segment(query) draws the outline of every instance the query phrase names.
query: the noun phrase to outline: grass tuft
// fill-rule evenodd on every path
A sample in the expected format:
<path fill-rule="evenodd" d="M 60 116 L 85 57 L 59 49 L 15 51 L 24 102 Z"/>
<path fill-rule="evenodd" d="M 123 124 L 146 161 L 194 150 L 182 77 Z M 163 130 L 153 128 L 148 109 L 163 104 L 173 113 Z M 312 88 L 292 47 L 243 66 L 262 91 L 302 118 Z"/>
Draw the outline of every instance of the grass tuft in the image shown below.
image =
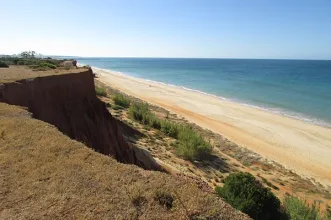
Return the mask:
<path fill-rule="evenodd" d="M 130 105 L 130 100 L 124 96 L 120 94 L 113 97 L 113 99 L 114 103 L 119 106 L 122 106 L 124 108 L 128 108 Z"/>
<path fill-rule="evenodd" d="M 96 95 L 99 96 L 106 97 L 107 95 L 107 93 L 105 89 L 100 87 L 95 87 Z"/>
<path fill-rule="evenodd" d="M 301 200 L 297 197 L 293 196 L 286 196 L 283 203 L 285 211 L 288 216 L 288 218 L 292 220 L 311 219 L 316 219 L 318 220 L 323 219 L 330 220 L 331 218 L 331 214 L 329 213 L 324 214 L 326 215 L 322 215 L 319 209 L 319 206 L 318 206 L 315 201 L 310 207 L 309 204 L 305 201 Z"/>
<path fill-rule="evenodd" d="M 169 193 L 158 191 L 155 194 L 154 199 L 162 206 L 168 209 L 168 210 L 172 208 L 173 207 L 173 203 L 174 199 L 172 195 Z"/>

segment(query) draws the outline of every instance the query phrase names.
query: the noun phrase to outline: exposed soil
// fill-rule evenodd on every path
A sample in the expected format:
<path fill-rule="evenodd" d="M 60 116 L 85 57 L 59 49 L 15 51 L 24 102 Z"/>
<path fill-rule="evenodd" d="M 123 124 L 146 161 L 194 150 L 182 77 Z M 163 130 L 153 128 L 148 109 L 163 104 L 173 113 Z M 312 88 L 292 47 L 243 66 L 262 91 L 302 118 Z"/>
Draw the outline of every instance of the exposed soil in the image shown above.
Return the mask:
<path fill-rule="evenodd" d="M 62 132 L 70 137 L 79 141 L 99 152 L 106 155 L 111 156 L 121 162 L 135 164 L 146 169 L 157 170 L 161 170 L 159 166 L 147 152 L 127 143 L 118 129 L 117 123 L 112 116 L 107 110 L 104 103 L 96 97 L 94 85 L 94 76 L 91 69 L 83 68 L 78 70 L 74 73 L 70 72 L 66 74 L 63 72 L 57 75 L 56 70 L 49 71 L 44 76 L 42 71 L 35 71 L 25 68 L 14 67 L 9 69 L 13 71 L 23 71 L 19 74 L 29 74 L 24 77 L 39 76 L 43 76 L 41 77 L 22 79 L 17 81 L 4 83 L 0 87 L 0 102 L 4 102 L 10 104 L 24 106 L 32 113 L 34 118 L 47 122 L 55 126 Z M 11 74 L 14 72 L 10 72 L 6 74 Z M 50 75 L 53 71 L 54 75 Z"/>

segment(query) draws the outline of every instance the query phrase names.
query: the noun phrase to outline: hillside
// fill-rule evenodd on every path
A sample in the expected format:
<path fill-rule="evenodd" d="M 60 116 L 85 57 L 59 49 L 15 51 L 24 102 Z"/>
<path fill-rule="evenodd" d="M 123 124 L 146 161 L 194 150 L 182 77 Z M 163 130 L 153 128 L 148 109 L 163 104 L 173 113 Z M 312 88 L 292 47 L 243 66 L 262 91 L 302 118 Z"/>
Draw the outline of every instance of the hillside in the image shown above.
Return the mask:
<path fill-rule="evenodd" d="M 93 79 L 93 73 L 87 69 L 82 69 L 42 74 L 42 72 L 32 72 L 21 67 L 12 67 L 0 70 L 0 81 L 4 82 L 0 87 L 0 101 L 23 106 L 21 107 L 0 103 L 0 208 L 0 219 L 63 219 L 68 218 L 93 219 L 244 219 L 248 217 L 231 207 L 214 194 L 204 190 L 188 178 L 174 176 L 158 171 L 148 171 L 136 166 L 152 169 L 161 170 L 149 154 L 125 142 L 117 126 L 117 122 L 108 112 L 104 104 L 95 95 Z M 30 75 L 21 76 L 27 71 Z M 8 74 L 10 71 L 17 74 Z"/>

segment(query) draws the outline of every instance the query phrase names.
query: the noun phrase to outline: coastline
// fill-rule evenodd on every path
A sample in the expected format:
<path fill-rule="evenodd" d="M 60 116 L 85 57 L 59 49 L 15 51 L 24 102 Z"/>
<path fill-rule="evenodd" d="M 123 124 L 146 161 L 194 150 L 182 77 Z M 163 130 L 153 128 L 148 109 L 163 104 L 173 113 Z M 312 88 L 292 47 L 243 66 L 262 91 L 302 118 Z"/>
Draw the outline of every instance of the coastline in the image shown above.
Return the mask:
<path fill-rule="evenodd" d="M 256 108 L 244 105 L 214 96 L 191 90 L 184 89 L 179 87 L 137 78 L 112 71 L 93 67 L 94 72 L 98 75 L 99 79 L 106 84 L 123 92 L 167 109 L 186 118 L 192 122 L 218 133 L 238 144 L 251 150 L 270 160 L 277 162 L 303 176 L 307 178 L 313 178 L 324 185 L 331 185 L 331 129 L 303 122 L 298 120 L 275 114 Z"/>
<path fill-rule="evenodd" d="M 326 112 L 322 110 L 310 109 L 310 105 L 317 106 L 322 106 L 328 104 L 325 102 L 319 104 L 314 102 L 314 100 L 310 100 L 307 98 L 303 103 L 302 99 L 299 103 L 293 101 L 290 103 L 294 103 L 296 107 L 288 105 L 286 103 L 275 101 L 270 97 L 266 99 L 261 98 L 257 93 L 256 97 L 244 98 L 240 95 L 233 95 L 225 94 L 218 92 L 214 90 L 210 90 L 206 89 L 208 87 L 201 87 L 188 84 L 182 82 L 182 78 L 178 81 L 182 83 L 161 78 L 153 77 L 150 75 L 145 76 L 141 71 L 136 72 L 130 71 L 115 70 L 110 67 L 99 67 L 93 66 L 93 68 L 97 68 L 106 71 L 110 71 L 111 73 L 130 78 L 137 79 L 141 79 L 148 82 L 155 83 L 168 86 L 195 92 L 225 100 L 226 100 L 250 107 L 269 112 L 275 114 L 303 121 L 312 124 L 324 127 L 331 128 L 331 118 L 329 114 L 321 114 L 321 111 Z M 264 90 L 259 92 L 259 94 L 264 94 L 263 96 L 268 97 L 266 94 L 269 94 L 268 91 L 265 95 L 262 91 L 267 91 L 270 89 L 266 88 Z M 289 94 L 290 97 L 293 91 L 292 90 Z M 302 98 L 306 95 L 301 94 Z M 287 96 L 285 93 L 283 96 Z M 295 98 L 299 100 L 301 98 Z M 307 108 L 304 106 L 308 106 Z"/>
<path fill-rule="evenodd" d="M 139 77 L 113 70 L 100 68 L 93 66 L 93 69 L 102 71 L 108 73 L 113 74 L 135 80 L 141 80 L 155 84 L 158 84 L 162 86 L 166 86 L 173 87 L 179 89 L 183 89 L 191 92 L 195 92 L 215 98 L 228 101 L 234 103 L 267 112 L 278 115 L 297 120 L 314 125 L 329 128 L 331 129 L 331 122 L 318 118 L 304 114 L 279 108 L 272 108 L 264 107 L 240 100 L 237 100 L 232 98 L 228 98 L 217 95 L 194 89 L 183 86 L 176 85 L 172 84 L 168 84 L 163 82 L 151 80 Z M 80 67 L 86 64 L 78 64 Z"/>

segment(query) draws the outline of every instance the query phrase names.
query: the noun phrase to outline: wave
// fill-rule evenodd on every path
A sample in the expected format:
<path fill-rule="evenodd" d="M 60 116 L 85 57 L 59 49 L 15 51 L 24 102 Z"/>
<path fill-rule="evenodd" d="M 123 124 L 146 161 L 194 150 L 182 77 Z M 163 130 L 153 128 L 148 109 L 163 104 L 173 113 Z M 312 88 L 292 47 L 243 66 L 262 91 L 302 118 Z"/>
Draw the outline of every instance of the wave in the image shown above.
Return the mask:
<path fill-rule="evenodd" d="M 272 108 L 264 106 L 259 106 L 242 100 L 238 100 L 234 98 L 227 98 L 198 90 L 182 86 L 175 85 L 147 79 L 134 76 L 132 76 L 128 73 L 125 73 L 113 70 L 101 68 L 93 66 L 92 65 L 92 69 L 96 69 L 101 70 L 108 73 L 117 75 L 122 77 L 127 78 L 134 80 L 142 80 L 148 83 L 148 82 L 165 86 L 174 87 L 172 88 L 182 89 L 187 91 L 194 92 L 212 97 L 222 100 L 230 101 L 245 106 L 257 109 L 271 113 L 302 121 L 312 124 L 318 125 L 324 127 L 331 128 L 331 126 L 330 122 L 325 121 L 321 119 L 313 117 L 297 112 L 291 111 L 281 108 Z M 86 64 L 79 63 L 78 65 L 80 66 L 84 66 Z M 104 74 L 99 74 L 102 75 Z"/>

